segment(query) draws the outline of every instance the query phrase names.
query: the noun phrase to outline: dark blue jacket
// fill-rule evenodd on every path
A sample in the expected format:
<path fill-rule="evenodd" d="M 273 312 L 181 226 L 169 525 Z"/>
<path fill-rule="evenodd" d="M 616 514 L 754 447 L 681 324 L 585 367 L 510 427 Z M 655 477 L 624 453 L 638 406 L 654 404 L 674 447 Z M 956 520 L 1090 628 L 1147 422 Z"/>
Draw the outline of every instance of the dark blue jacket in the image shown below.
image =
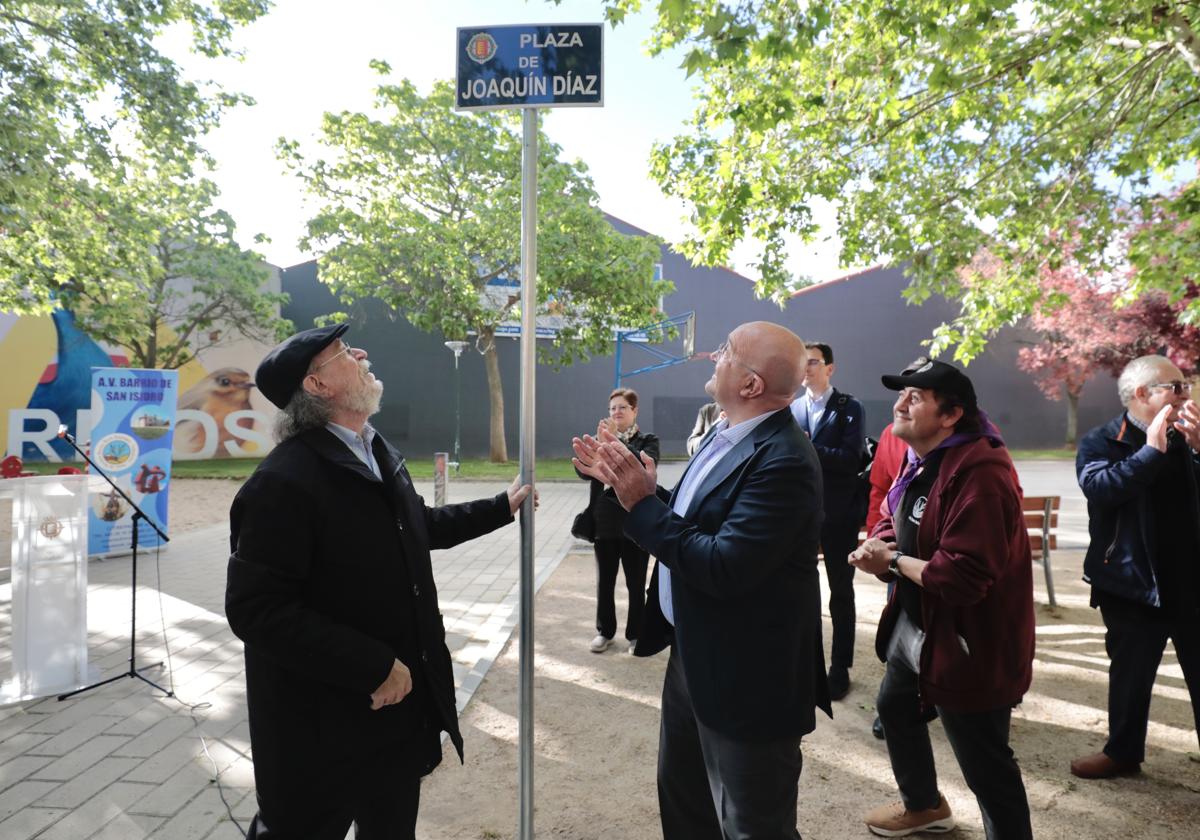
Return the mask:
<path fill-rule="evenodd" d="M 723 456 L 695 490 L 684 517 L 672 512 L 674 497 L 686 479 L 686 473 L 672 493 L 648 497 L 633 507 L 625 523 L 625 533 L 656 557 L 637 654 L 650 657 L 672 643 L 681 661 L 697 720 L 735 740 L 760 741 L 802 736 L 815 728 L 814 706 L 830 713 L 821 635 L 820 585 L 817 566 L 821 479 L 816 453 L 787 408 L 771 415 Z M 661 566 L 671 569 L 671 592 L 675 623 L 673 633 L 660 608 L 658 581 Z"/>
<path fill-rule="evenodd" d="M 864 412 L 862 404 L 851 395 L 833 388 L 811 439 L 820 463 L 823 480 L 823 509 L 826 522 L 850 522 L 855 525 L 860 524 L 865 514 L 864 490 L 858 476 L 863 467 L 861 462 L 864 443 Z M 807 405 L 802 396 L 793 402 L 792 411 L 802 429 L 807 429 Z"/>
<path fill-rule="evenodd" d="M 1094 587 L 1122 598 L 1157 607 L 1162 606 L 1156 570 L 1156 536 L 1150 526 L 1149 490 L 1168 461 L 1168 455 L 1147 444 L 1138 446 L 1129 439 L 1135 428 L 1123 414 L 1088 433 L 1079 444 L 1076 462 L 1077 477 L 1088 504 L 1090 543 L 1084 561 L 1084 579 Z M 1196 480 L 1200 465 L 1195 455 L 1191 458 L 1194 469 L 1188 474 L 1192 508 L 1200 511 Z M 1194 519 L 1179 527 L 1198 527 Z"/>

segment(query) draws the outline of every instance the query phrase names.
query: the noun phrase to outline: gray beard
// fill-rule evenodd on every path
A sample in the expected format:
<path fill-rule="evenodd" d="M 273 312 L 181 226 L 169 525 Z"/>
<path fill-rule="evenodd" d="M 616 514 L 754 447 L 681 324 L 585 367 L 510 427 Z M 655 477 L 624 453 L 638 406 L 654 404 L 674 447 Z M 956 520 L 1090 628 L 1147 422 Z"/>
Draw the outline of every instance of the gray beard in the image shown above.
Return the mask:
<path fill-rule="evenodd" d="M 378 413 L 380 409 L 383 390 L 383 383 L 378 380 L 370 382 L 361 379 L 356 388 L 346 396 L 346 407 L 355 414 L 363 414 L 369 417 Z"/>

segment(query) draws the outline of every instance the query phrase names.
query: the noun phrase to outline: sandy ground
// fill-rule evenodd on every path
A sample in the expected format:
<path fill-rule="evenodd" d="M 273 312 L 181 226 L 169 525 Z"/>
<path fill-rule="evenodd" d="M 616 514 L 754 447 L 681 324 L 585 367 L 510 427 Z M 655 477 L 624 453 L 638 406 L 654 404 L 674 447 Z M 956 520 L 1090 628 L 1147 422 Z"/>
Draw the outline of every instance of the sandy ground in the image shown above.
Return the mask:
<path fill-rule="evenodd" d="M 1098 615 L 1086 605 L 1086 589 L 1069 570 L 1080 561 L 1063 553 L 1058 581 L 1060 608 L 1050 611 L 1041 592 L 1034 686 L 1012 720 L 1012 745 L 1023 768 L 1037 838 L 1147 838 L 1180 840 L 1198 836 L 1195 823 L 1200 810 L 1200 764 L 1188 697 L 1173 649 L 1169 648 L 1155 689 L 1146 768 L 1139 777 L 1086 783 L 1068 774 L 1070 758 L 1101 748 L 1106 730 L 1106 661 Z M 570 554 L 540 592 L 536 603 L 535 750 L 535 826 L 539 837 L 594 840 L 659 838 L 655 788 L 659 695 L 666 656 L 635 660 L 620 642 L 603 655 L 590 654 L 586 645 L 593 631 L 593 561 L 590 554 Z M 804 740 L 799 827 L 806 840 L 868 837 L 860 816 L 871 807 L 896 798 L 884 745 L 870 736 L 874 696 L 883 669 L 869 650 L 883 596 L 883 585 L 859 580 L 859 634 L 851 695 L 835 706 L 835 720 L 819 717 L 817 731 Z M 461 717 L 467 760 L 463 767 L 448 744 L 444 763 L 423 786 L 419 836 L 432 840 L 494 840 L 514 837 L 517 820 L 517 637 L 513 637 Z M 983 837 L 981 819 L 938 724 L 931 726 L 941 785 L 962 825 L 948 837 Z"/>
<path fill-rule="evenodd" d="M 171 483 L 171 490 L 169 498 L 169 515 L 170 533 L 174 535 L 228 521 L 229 508 L 243 481 L 227 479 L 174 479 Z"/>

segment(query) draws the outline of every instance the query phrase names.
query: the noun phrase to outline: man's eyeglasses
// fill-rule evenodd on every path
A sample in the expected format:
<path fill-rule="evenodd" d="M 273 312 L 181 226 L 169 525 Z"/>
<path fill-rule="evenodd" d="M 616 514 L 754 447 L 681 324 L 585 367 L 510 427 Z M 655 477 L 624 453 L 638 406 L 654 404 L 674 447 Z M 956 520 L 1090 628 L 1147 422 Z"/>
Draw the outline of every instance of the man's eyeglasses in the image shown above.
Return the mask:
<path fill-rule="evenodd" d="M 810 358 L 806 360 L 806 367 L 810 368 L 825 364 L 824 360 L 821 358 Z"/>
<path fill-rule="evenodd" d="M 715 363 L 719 361 L 722 357 L 727 357 L 733 362 L 743 367 L 761 378 L 763 377 L 758 371 L 741 361 L 733 357 L 729 346 L 729 342 L 725 341 L 714 351 L 710 355 L 711 360 Z"/>
<path fill-rule="evenodd" d="M 341 349 L 339 352 L 330 357 L 324 362 L 312 369 L 309 373 L 314 374 L 318 372 L 323 368 L 344 354 L 351 355 L 353 348 L 343 341 Z"/>
<path fill-rule="evenodd" d="M 1150 388 L 1164 388 L 1171 389 L 1175 395 L 1179 395 L 1190 394 L 1192 390 L 1192 383 L 1177 380 L 1170 382 L 1151 384 Z"/>

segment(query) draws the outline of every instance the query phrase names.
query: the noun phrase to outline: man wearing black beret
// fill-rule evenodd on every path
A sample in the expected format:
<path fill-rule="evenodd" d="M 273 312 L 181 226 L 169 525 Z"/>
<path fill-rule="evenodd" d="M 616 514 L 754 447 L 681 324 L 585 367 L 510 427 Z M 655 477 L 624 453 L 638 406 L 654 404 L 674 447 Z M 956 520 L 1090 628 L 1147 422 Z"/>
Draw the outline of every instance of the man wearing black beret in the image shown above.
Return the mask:
<path fill-rule="evenodd" d="M 257 370 L 256 383 L 263 394 L 281 409 L 276 420 L 277 444 L 238 493 L 231 510 L 231 551 L 225 607 L 230 627 L 245 644 L 247 697 L 258 806 L 247 837 L 265 840 L 342 840 L 353 823 L 359 840 L 414 838 L 421 777 L 431 771 L 441 759 L 440 732 L 446 731 L 462 757 L 452 668 L 431 568 L 430 548 L 448 548 L 510 523 L 531 488 L 516 483 L 493 498 L 430 509 L 416 493 L 402 457 L 367 421 L 379 408 L 383 385 L 371 372 L 366 352 L 343 342 L 346 324 L 301 331 L 270 351 Z"/>

